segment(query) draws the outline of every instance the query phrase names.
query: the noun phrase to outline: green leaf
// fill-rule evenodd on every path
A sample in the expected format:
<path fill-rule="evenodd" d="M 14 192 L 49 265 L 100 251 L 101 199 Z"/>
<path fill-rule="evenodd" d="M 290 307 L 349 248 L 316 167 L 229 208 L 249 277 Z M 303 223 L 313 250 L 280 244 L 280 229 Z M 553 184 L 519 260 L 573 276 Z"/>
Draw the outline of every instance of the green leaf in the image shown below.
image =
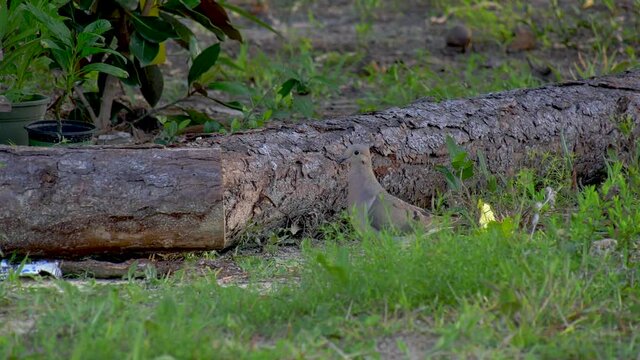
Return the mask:
<path fill-rule="evenodd" d="M 209 98 L 219 104 L 229 108 L 232 109 L 240 111 L 244 111 L 244 105 L 241 103 L 237 101 L 226 102 L 213 98 Z"/>
<path fill-rule="evenodd" d="M 447 135 L 445 140 L 446 144 L 449 154 L 452 159 L 461 152 L 460 148 L 456 143 L 454 139 L 454 138 L 449 135 Z"/>
<path fill-rule="evenodd" d="M 463 169 L 460 176 L 461 180 L 466 180 L 472 177 L 473 177 L 474 172 L 473 169 L 473 164 L 470 165 L 472 166 L 468 166 Z"/>
<path fill-rule="evenodd" d="M 192 45 L 191 44 L 192 40 L 195 39 L 195 34 L 186 26 L 173 16 L 165 12 L 161 12 L 160 17 L 165 21 L 171 24 L 180 40 L 181 40 L 185 43 L 183 44 L 179 42 L 183 47 L 187 47 L 191 50 Z"/>
<path fill-rule="evenodd" d="M 7 31 L 9 22 L 8 19 L 9 12 L 8 7 L 6 1 L 2 1 L 2 3 L 0 3 L 0 39 L 4 38 Z M 0 43 L 0 45 L 0 50 L 2 47 Z"/>
<path fill-rule="evenodd" d="M 466 166 L 467 162 L 467 156 L 468 156 L 466 152 L 460 152 L 452 156 L 451 163 L 453 167 L 455 170 L 459 170 Z"/>
<path fill-rule="evenodd" d="M 189 119 L 184 119 L 186 120 L 182 120 L 178 125 L 178 129 L 181 130 L 185 128 L 190 124 L 191 120 Z"/>
<path fill-rule="evenodd" d="M 208 71 L 211 67 L 215 65 L 220 52 L 220 44 L 216 43 L 206 49 L 195 58 L 191 67 L 188 74 L 188 80 L 189 86 L 203 74 Z"/>
<path fill-rule="evenodd" d="M 209 84 L 208 87 L 209 89 L 214 90 L 225 92 L 233 95 L 246 96 L 251 96 L 252 92 L 248 87 L 241 83 L 237 82 L 223 81 L 225 82 L 214 82 Z"/>
<path fill-rule="evenodd" d="M 175 3 L 171 2 L 172 7 L 167 4 L 163 5 L 162 9 L 168 12 L 182 17 L 191 19 L 197 22 L 208 30 L 215 34 L 219 41 L 223 41 L 225 38 L 225 34 L 220 28 L 216 26 L 204 15 L 198 12 L 187 7 L 180 2 Z"/>
<path fill-rule="evenodd" d="M 242 123 L 236 118 L 234 118 L 231 123 L 230 126 L 231 133 L 241 129 L 242 127 Z"/>
<path fill-rule="evenodd" d="M 284 37 L 280 33 L 268 24 L 252 14 L 245 10 L 241 8 L 223 1 L 221 4 L 223 7 L 228 9 L 255 23 L 262 27 L 267 29 L 280 37 Z"/>
<path fill-rule="evenodd" d="M 140 81 L 141 91 L 146 101 L 153 107 L 159 102 L 163 92 L 164 82 L 162 73 L 158 65 L 150 65 L 142 68 L 138 74 Z"/>
<path fill-rule="evenodd" d="M 206 114 L 202 112 L 192 109 L 187 108 L 183 110 L 188 114 L 188 118 L 192 120 L 194 124 L 205 124 L 206 122 L 211 120 L 211 118 Z"/>
<path fill-rule="evenodd" d="M 51 52 L 56 63 L 60 66 L 62 70 L 68 73 L 72 71 L 73 71 L 71 61 L 71 54 L 68 52 L 64 50 L 58 49 L 52 49 Z"/>
<path fill-rule="evenodd" d="M 57 40 L 69 48 L 73 48 L 73 40 L 71 32 L 66 26 L 62 20 L 54 18 L 50 15 L 44 12 L 27 1 L 24 5 L 28 12 L 34 15 L 38 21 L 42 23 L 53 35 Z"/>
<path fill-rule="evenodd" d="M 89 64 L 85 66 L 80 70 L 81 74 L 87 74 L 91 72 L 96 71 L 108 74 L 116 77 L 123 78 L 128 78 L 128 73 L 120 68 L 115 66 L 104 63 L 92 63 L 94 64 Z"/>
<path fill-rule="evenodd" d="M 98 35 L 97 35 L 90 33 L 84 33 L 84 32 L 77 35 L 77 39 L 76 41 L 77 43 L 76 48 L 81 49 L 85 47 L 97 45 L 100 45 L 96 43 L 105 38 Z"/>
<path fill-rule="evenodd" d="M 200 0 L 170 0 L 168 1 L 162 5 L 163 8 L 168 9 L 174 10 L 186 8 L 191 9 L 199 5 L 200 4 Z"/>
<path fill-rule="evenodd" d="M 163 42 L 170 38 L 178 38 L 178 35 L 171 24 L 160 17 L 152 16 L 138 16 L 132 14 L 131 18 L 136 32 L 150 42 L 159 43 Z"/>
<path fill-rule="evenodd" d="M 136 32 L 132 35 L 130 46 L 130 50 L 143 66 L 150 64 L 156 57 L 159 51 L 159 44 L 148 41 L 141 36 Z"/>
<path fill-rule="evenodd" d="M 446 167 L 442 165 L 436 165 L 436 170 L 443 174 L 447 183 L 452 190 L 459 190 L 460 188 L 459 181 L 457 177 L 452 174 L 450 170 Z"/>
<path fill-rule="evenodd" d="M 46 48 L 53 49 L 61 51 L 63 51 L 63 50 L 57 43 L 52 40 L 48 39 L 42 39 L 41 42 Z"/>
<path fill-rule="evenodd" d="M 89 33 L 99 35 L 101 35 L 107 31 L 111 29 L 111 24 L 108 20 L 104 19 L 99 19 L 89 24 L 83 29 L 82 33 Z"/>
<path fill-rule="evenodd" d="M 126 61 L 126 58 L 119 52 L 115 50 L 109 48 L 91 47 L 83 47 L 85 48 L 81 48 L 80 57 L 84 58 L 91 55 L 98 54 L 102 54 L 107 53 L 119 58 L 124 61 Z"/>
<path fill-rule="evenodd" d="M 138 6 L 138 4 L 139 0 L 116 0 L 117 3 L 125 9 L 131 11 L 135 10 Z"/>
<path fill-rule="evenodd" d="M 121 79 L 121 81 L 125 84 L 129 86 L 140 86 L 140 78 L 139 74 L 142 70 L 139 66 L 139 62 L 134 60 L 135 61 L 129 61 L 125 58 L 115 57 L 110 57 L 107 61 L 112 65 L 124 70 L 129 74 L 129 78 Z"/>
<path fill-rule="evenodd" d="M 216 121 L 210 120 L 205 123 L 203 129 L 204 132 L 209 133 L 218 132 L 222 128 L 221 124 Z"/>
<path fill-rule="evenodd" d="M 300 82 L 299 80 L 294 78 L 290 78 L 283 83 L 278 91 L 278 94 L 283 98 L 290 94 L 294 86 L 299 86 Z"/>

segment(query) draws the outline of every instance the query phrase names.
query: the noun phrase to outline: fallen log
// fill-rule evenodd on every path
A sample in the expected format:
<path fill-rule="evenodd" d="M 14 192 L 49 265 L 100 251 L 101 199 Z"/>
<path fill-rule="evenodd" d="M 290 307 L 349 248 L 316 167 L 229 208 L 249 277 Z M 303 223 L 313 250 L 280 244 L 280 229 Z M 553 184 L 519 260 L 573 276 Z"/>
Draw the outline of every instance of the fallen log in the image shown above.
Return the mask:
<path fill-rule="evenodd" d="M 39 148 L 0 146 L 0 248 L 5 254 L 11 252 L 36 256 L 63 257 L 75 257 L 91 254 L 115 254 L 160 251 L 210 250 L 226 247 L 222 198 L 222 177 L 219 148 L 188 149 L 79 147 Z"/>
<path fill-rule="evenodd" d="M 632 120 L 635 125 L 631 138 L 635 140 L 640 129 L 640 70 L 617 75 L 486 95 L 473 98 L 438 102 L 420 101 L 403 108 L 393 108 L 380 112 L 298 124 L 275 125 L 261 130 L 203 139 L 191 146 L 221 146 L 224 175 L 224 196 L 227 236 L 233 244 L 245 235 L 266 234 L 279 228 L 311 230 L 343 208 L 345 203 L 346 169 L 334 162 L 349 144 L 358 142 L 372 145 L 374 170 L 381 183 L 391 194 L 424 207 L 438 191 L 446 188 L 445 180 L 435 169 L 435 165 L 447 163 L 446 136 L 450 135 L 474 156 L 480 150 L 486 155 L 490 172 L 509 175 L 540 160 L 530 155 L 552 152 L 562 155 L 562 141 L 574 155 L 574 172 L 585 181 L 597 175 L 604 165 L 605 151 L 612 146 L 619 146 L 623 150 L 629 138 L 619 130 L 621 122 Z"/>
<path fill-rule="evenodd" d="M 202 139 L 189 144 L 187 149 L 25 148 L 0 146 L 0 218 L 0 250 L 51 256 L 75 257 L 83 254 L 221 249 L 232 245 L 247 235 L 263 236 L 283 227 L 292 233 L 309 232 L 341 210 L 345 205 L 346 170 L 335 162 L 350 143 L 366 143 L 372 146 L 374 170 L 383 186 L 392 194 L 423 207 L 447 184 L 434 166 L 449 161 L 444 139 L 450 135 L 473 156 L 482 150 L 491 172 L 508 175 L 539 160 L 532 155 L 550 152 L 562 154 L 563 144 L 572 152 L 575 174 L 586 181 L 599 173 L 604 165 L 604 154 L 609 147 L 616 146 L 622 150 L 639 135 L 640 127 L 635 126 L 630 136 L 619 129 L 621 124 L 631 121 L 637 126 L 640 118 L 640 71 L 605 77 L 437 103 L 420 101 L 403 108 L 394 108 L 375 113 L 298 124 L 272 125 L 265 129 Z"/>

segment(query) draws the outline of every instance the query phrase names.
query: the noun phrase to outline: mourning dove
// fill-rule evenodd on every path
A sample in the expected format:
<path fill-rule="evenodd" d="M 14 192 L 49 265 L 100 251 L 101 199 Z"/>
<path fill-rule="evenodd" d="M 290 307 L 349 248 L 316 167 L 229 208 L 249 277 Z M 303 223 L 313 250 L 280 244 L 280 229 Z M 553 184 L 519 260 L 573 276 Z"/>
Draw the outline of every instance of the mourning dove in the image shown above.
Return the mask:
<path fill-rule="evenodd" d="M 348 207 L 351 212 L 352 220 L 355 228 L 360 231 L 366 231 L 370 227 L 377 231 L 385 229 L 403 233 L 411 232 L 416 224 L 427 227 L 431 224 L 431 216 L 422 209 L 412 205 L 388 193 L 378 182 L 373 172 L 371 154 L 368 146 L 357 144 L 349 147 L 338 162 L 342 163 L 348 160 L 350 164 L 348 180 L 348 195 L 347 199 Z"/>

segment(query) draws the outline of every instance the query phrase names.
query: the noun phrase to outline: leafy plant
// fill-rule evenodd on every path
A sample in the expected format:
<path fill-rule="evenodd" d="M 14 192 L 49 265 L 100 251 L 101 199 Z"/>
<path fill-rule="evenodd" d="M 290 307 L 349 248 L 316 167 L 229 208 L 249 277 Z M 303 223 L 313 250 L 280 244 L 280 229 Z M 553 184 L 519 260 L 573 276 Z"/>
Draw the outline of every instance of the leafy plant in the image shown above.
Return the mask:
<path fill-rule="evenodd" d="M 474 161 L 469 158 L 469 154 L 462 148 L 456 144 L 455 140 L 450 136 L 448 134 L 445 140 L 450 158 L 450 166 L 437 165 L 436 169 L 444 175 L 448 185 L 452 190 L 457 191 L 461 190 L 463 187 L 463 181 L 464 181 L 470 178 L 474 175 Z"/>
<path fill-rule="evenodd" d="M 65 19 L 58 17 L 55 25 L 48 19 L 43 22 L 56 27 L 57 35 L 55 44 L 49 44 L 55 62 L 63 69 L 71 69 L 72 62 L 67 61 L 68 55 L 62 56 L 55 52 L 80 55 L 74 72 L 67 72 L 76 76 L 64 79 L 61 84 L 66 94 L 79 75 L 82 80 L 90 72 L 96 70 L 100 72 L 97 80 L 100 103 L 96 105 L 83 101 L 84 108 L 97 115 L 91 117 L 99 129 L 108 129 L 118 110 L 127 108 L 123 106 L 114 106 L 117 102 L 118 83 L 122 81 L 126 85 L 139 88 L 142 95 L 152 109 L 145 112 L 144 117 L 153 114 L 195 95 L 207 96 L 207 89 L 199 79 L 215 65 L 221 50 L 220 43 L 226 39 L 242 41 L 242 35 L 231 24 L 225 8 L 229 8 L 254 21 L 269 27 L 255 17 L 232 5 L 211 0 L 167 1 L 123 0 L 113 1 L 97 0 L 93 1 L 70 1 L 60 8 L 59 14 Z M 189 51 L 192 61 L 186 80 L 188 91 L 184 96 L 168 104 L 156 108 L 164 92 L 164 77 L 159 66 L 165 59 L 166 41 L 173 41 Z M 193 31 L 180 20 L 191 20 L 201 25 L 216 36 L 218 42 L 202 50 Z M 68 34 L 90 33 L 71 44 L 63 40 Z M 60 20 L 64 22 L 69 31 L 61 30 Z M 80 99 L 91 96 L 76 92 Z M 80 45 L 89 46 L 92 50 L 83 50 Z M 67 98 L 61 97 L 59 101 L 64 102 Z"/>
<path fill-rule="evenodd" d="M 46 50 L 41 46 L 41 41 L 47 39 L 49 34 L 46 28 L 33 17 L 29 13 L 25 5 L 32 7 L 45 14 L 54 15 L 56 14 L 60 1 L 39 1 L 33 0 L 28 2 L 24 1 L 0 1 L 0 85 L 0 95 L 4 95 L 12 102 L 19 102 L 27 98 L 34 93 L 37 83 L 34 68 L 39 65 L 44 66 L 45 55 Z"/>
<path fill-rule="evenodd" d="M 100 62 L 90 62 L 93 58 L 108 54 L 125 59 L 120 53 L 106 46 L 103 34 L 111 29 L 111 25 L 108 21 L 101 19 L 97 20 L 77 29 L 69 29 L 61 17 L 55 17 L 30 4 L 26 4 L 26 8 L 40 22 L 46 27 L 51 34 L 51 39 L 42 39 L 43 44 L 49 49 L 54 65 L 60 70 L 59 87 L 62 91 L 62 95 L 54 102 L 54 111 L 57 119 L 61 118 L 61 107 L 77 86 L 87 79 L 92 72 L 100 72 L 123 78 L 128 76 L 127 72 L 115 66 Z"/>

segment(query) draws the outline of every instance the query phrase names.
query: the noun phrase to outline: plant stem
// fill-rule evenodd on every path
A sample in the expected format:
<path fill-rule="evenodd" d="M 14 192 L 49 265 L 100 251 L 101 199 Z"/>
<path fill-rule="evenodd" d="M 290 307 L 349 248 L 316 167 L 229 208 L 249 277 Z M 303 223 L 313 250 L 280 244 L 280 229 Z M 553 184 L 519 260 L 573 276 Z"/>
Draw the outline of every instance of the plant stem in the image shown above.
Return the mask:
<path fill-rule="evenodd" d="M 82 90 L 79 86 L 75 86 L 74 89 L 76 94 L 87 110 L 92 121 L 95 125 L 98 121 L 98 120 L 95 113 L 92 108 L 90 104 L 84 95 Z"/>

